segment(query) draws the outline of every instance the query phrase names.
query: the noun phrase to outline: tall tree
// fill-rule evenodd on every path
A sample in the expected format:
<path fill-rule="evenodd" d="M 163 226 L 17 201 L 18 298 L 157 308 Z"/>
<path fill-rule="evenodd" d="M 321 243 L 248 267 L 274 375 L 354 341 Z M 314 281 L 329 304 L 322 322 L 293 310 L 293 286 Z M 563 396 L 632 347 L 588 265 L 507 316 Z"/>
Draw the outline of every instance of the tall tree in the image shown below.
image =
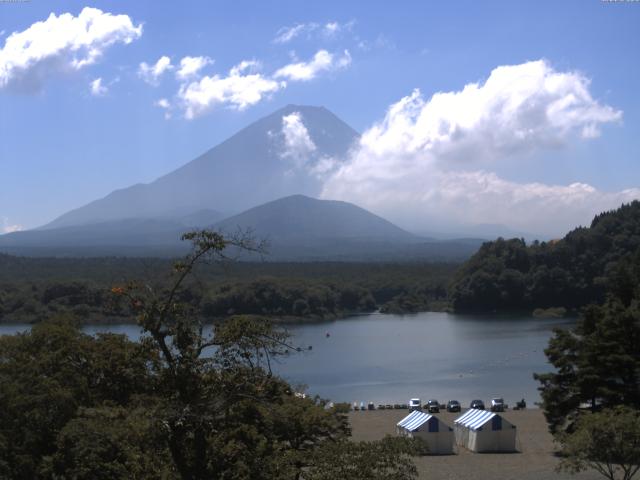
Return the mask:
<path fill-rule="evenodd" d="M 533 375 L 541 384 L 540 389 L 546 418 L 553 433 L 571 427 L 578 417 L 581 410 L 586 408 L 593 412 L 599 409 L 625 405 L 640 409 L 640 250 L 632 257 L 627 255 L 616 267 L 609 286 L 608 300 L 601 306 L 591 306 L 586 309 L 583 317 L 573 330 L 557 330 L 551 339 L 545 352 L 550 362 L 555 368 L 555 372 Z"/>
<path fill-rule="evenodd" d="M 562 452 L 563 458 L 558 469 L 574 473 L 589 469 L 593 469 L 609 480 L 631 480 L 640 470 L 640 411 L 626 407 L 618 407 L 597 413 L 583 416 L 577 422 L 575 431 L 570 434 L 565 433 L 558 437 L 562 446 Z"/>

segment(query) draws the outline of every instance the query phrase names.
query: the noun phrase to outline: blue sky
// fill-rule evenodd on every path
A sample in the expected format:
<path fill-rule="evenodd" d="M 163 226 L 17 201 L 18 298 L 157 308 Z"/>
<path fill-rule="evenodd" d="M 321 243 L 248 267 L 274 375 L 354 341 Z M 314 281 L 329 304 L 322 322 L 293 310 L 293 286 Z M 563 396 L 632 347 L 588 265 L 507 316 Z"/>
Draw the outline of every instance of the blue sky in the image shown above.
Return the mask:
<path fill-rule="evenodd" d="M 606 193 L 638 188 L 639 184 L 640 78 L 640 2 L 567 1 L 493 2 L 331 2 L 156 1 L 54 2 L 34 1 L 0 3 L 0 99 L 0 230 L 35 227 L 66 211 L 134 183 L 147 182 L 182 165 L 251 122 L 288 103 L 323 105 L 362 133 L 383 120 L 389 107 L 419 88 L 426 102 L 435 92 L 458 92 L 472 82 L 484 83 L 496 67 L 541 60 L 554 72 L 578 74 L 594 102 L 611 110 L 608 118 L 596 121 L 598 135 L 564 136 L 558 146 L 543 145 L 531 151 L 516 149 L 498 163 L 474 165 L 469 171 L 489 172 L 513 184 L 569 185 L 579 182 Z M 7 67 L 13 60 L 5 42 L 12 32 L 23 32 L 52 13 L 79 16 L 85 6 L 128 17 L 130 22 L 98 45 L 100 53 L 85 65 L 73 67 L 69 62 L 83 53 L 60 51 L 44 61 L 36 59 L 23 72 Z M 215 74 L 223 78 L 243 60 L 260 63 L 246 69 L 270 84 L 259 100 L 243 104 L 228 99 L 199 110 L 189 119 L 188 109 L 178 98 L 181 86 Z M 287 65 L 310 63 L 321 49 L 332 59 L 308 80 L 278 72 Z M 176 78 L 183 57 L 207 57 L 210 62 L 187 81 Z M 154 65 L 163 55 L 170 58 L 172 68 L 148 83 L 140 76 L 140 64 Z M 394 215 L 364 198 L 350 196 L 332 182 L 327 189 L 327 196 L 340 196 L 387 214 Z M 595 202 L 593 208 L 635 195 L 635 190 L 626 196 Z M 299 34 L 285 42 L 282 35 L 297 25 Z M 155 104 L 162 98 L 172 107 L 168 111 Z M 509 217 L 495 217 L 496 223 L 509 223 Z M 479 223 L 493 220 L 478 212 Z M 572 127 L 578 129 L 592 125 L 585 121 Z M 408 224 L 411 219 L 398 217 L 398 221 Z M 576 214 L 575 223 L 584 220 Z"/>

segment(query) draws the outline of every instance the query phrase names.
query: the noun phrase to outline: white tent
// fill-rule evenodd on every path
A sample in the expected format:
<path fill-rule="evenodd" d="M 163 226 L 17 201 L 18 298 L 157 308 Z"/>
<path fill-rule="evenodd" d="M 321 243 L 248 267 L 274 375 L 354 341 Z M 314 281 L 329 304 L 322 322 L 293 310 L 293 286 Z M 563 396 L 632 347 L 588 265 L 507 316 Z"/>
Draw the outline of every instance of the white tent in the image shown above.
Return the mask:
<path fill-rule="evenodd" d="M 430 454 L 449 454 L 453 453 L 454 436 L 452 428 L 442 422 L 436 417 L 427 413 L 419 411 L 413 411 L 406 417 L 397 423 L 397 433 L 402 436 L 421 438 L 426 442 Z"/>
<path fill-rule="evenodd" d="M 490 411 L 470 409 L 454 421 L 455 437 L 457 445 L 462 446 L 474 452 L 509 452 L 516 451 L 516 427 L 499 415 Z"/>

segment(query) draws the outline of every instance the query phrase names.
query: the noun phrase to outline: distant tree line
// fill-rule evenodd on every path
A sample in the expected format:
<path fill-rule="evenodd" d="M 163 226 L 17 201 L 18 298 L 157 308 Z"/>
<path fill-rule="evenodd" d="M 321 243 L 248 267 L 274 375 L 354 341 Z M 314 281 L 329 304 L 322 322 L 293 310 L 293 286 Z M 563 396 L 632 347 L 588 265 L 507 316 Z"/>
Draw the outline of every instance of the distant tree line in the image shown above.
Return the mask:
<path fill-rule="evenodd" d="M 518 310 L 533 310 L 539 308 L 562 307 L 572 310 L 576 310 L 591 303 L 602 303 L 620 259 L 635 252 L 640 246 L 640 201 L 635 201 L 617 209 L 597 215 L 588 228 L 582 227 L 573 230 L 560 240 L 527 244 L 521 239 L 506 240 L 501 238 L 484 244 L 476 254 L 459 269 L 449 289 L 450 307 L 457 312 L 484 312 Z"/>
<path fill-rule="evenodd" d="M 233 314 L 256 314 L 274 318 L 323 319 L 335 318 L 354 313 L 370 312 L 379 308 L 385 312 L 408 313 L 432 309 L 441 310 L 447 307 L 447 286 L 456 264 L 427 264 L 306 263 L 263 264 L 237 263 L 223 266 L 201 265 L 182 293 L 182 301 L 198 309 L 201 316 L 211 320 Z M 158 289 L 167 288 L 167 277 L 162 268 L 170 269 L 165 259 L 71 259 L 23 258 L 0 255 L 0 310 L 0 322 L 36 322 L 58 313 L 70 313 L 87 323 L 131 322 L 133 318 L 120 298 L 114 297 L 109 290 L 111 283 L 137 277 Z M 76 271 L 80 265 L 82 273 Z"/>

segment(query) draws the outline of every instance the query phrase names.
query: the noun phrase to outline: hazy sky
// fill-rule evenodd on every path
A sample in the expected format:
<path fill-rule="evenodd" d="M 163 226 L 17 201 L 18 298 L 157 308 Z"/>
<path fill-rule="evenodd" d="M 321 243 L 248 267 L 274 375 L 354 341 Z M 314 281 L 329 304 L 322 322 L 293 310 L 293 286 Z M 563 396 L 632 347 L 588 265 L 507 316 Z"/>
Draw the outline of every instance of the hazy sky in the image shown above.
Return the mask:
<path fill-rule="evenodd" d="M 49 2 L 35 0 L 0 3 L 0 232 L 37 226 L 68 210 L 132 184 L 149 181 L 189 161 L 247 124 L 288 103 L 324 105 L 366 136 L 346 166 L 327 177 L 324 196 L 354 201 L 407 226 L 421 216 L 457 216 L 461 223 L 502 223 L 521 230 L 553 232 L 584 221 L 593 212 L 639 196 L 640 68 L 640 2 L 604 2 L 599 0 L 514 2 L 400 2 L 312 2 L 172 1 Z"/>

